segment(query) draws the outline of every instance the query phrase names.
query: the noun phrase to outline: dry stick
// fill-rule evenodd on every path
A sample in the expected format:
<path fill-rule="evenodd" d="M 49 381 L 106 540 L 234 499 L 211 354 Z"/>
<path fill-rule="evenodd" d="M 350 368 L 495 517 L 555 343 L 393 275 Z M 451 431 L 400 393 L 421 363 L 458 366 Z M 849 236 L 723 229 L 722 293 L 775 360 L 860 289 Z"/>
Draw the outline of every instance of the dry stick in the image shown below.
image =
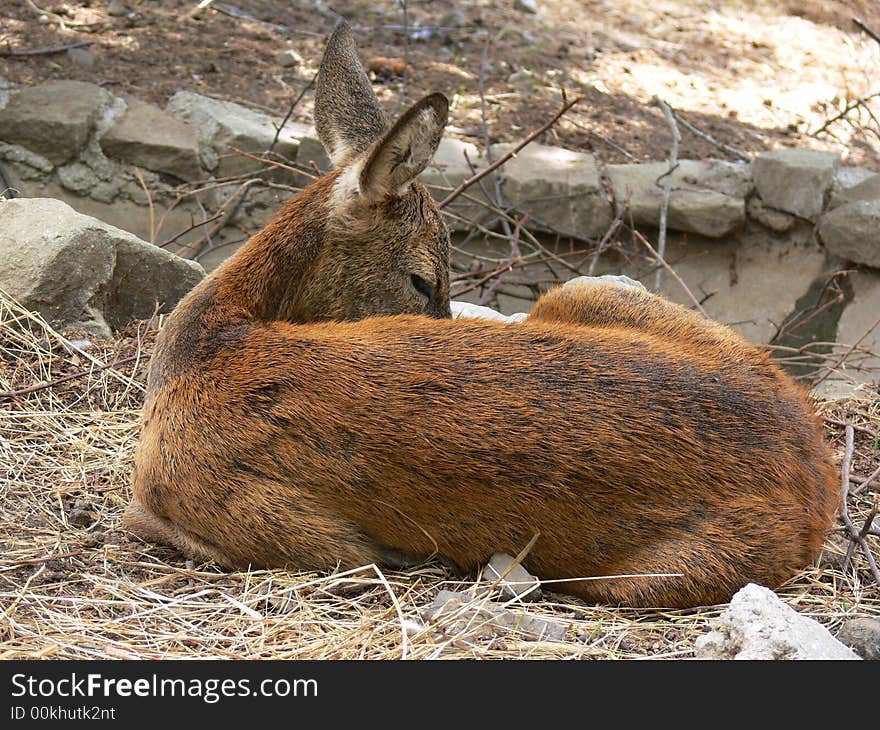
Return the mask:
<path fill-rule="evenodd" d="M 752 157 L 745 153 L 721 142 L 709 134 L 701 130 L 686 120 L 675 110 L 670 107 L 675 120 L 697 137 L 709 143 L 729 155 L 737 158 L 743 161 L 750 162 Z"/>
<path fill-rule="evenodd" d="M 831 125 L 847 116 L 853 110 L 863 105 L 868 101 L 879 96 L 880 92 L 875 92 L 864 97 L 861 97 L 850 103 L 840 112 L 824 122 L 821 127 L 810 133 L 810 136 L 816 136 L 824 132 L 831 134 L 828 129 Z"/>
<path fill-rule="evenodd" d="M 178 255 L 194 260 L 208 252 L 208 244 L 233 218 L 244 201 L 245 195 L 251 186 L 262 182 L 257 178 L 251 178 L 240 185 L 221 205 L 220 209 L 223 213 L 219 221 L 206 232 L 202 240 L 194 244 L 189 244 L 185 250 L 181 251 Z"/>
<path fill-rule="evenodd" d="M 14 398 L 46 389 L 52 388 L 70 381 L 120 365 L 126 364 L 138 359 L 139 355 L 134 355 L 119 359 L 107 364 L 87 370 L 80 371 L 43 383 L 11 391 L 0 392 L 0 399 Z"/>
<path fill-rule="evenodd" d="M 0 186 L 0 196 L 12 199 L 18 196 L 18 192 L 12 185 L 11 179 L 8 176 L 1 161 L 0 163 Z"/>
<path fill-rule="evenodd" d="M 280 125 L 276 128 L 276 132 L 272 142 L 268 149 L 266 150 L 266 154 L 271 153 L 279 140 L 281 132 L 297 106 L 307 92 L 314 84 L 319 72 L 315 72 L 311 79 L 303 88 L 295 99 L 291 103 Z"/>
<path fill-rule="evenodd" d="M 668 104 L 656 95 L 653 102 L 661 109 L 672 132 L 673 140 L 669 160 L 669 168 L 665 175 L 662 204 L 661 204 L 657 253 L 659 260 L 663 260 L 666 249 L 666 242 L 668 210 L 672 187 L 674 173 L 678 165 L 678 151 L 681 138 L 674 114 Z M 659 291 L 662 284 L 662 275 L 663 269 L 658 268 L 655 274 L 654 290 Z"/>
<path fill-rule="evenodd" d="M 406 102 L 408 88 L 409 74 L 410 42 L 410 37 L 408 7 L 408 0 L 399 0 L 402 7 L 403 17 L 404 51 L 404 65 L 401 90 L 397 104 L 398 111 L 400 110 Z"/>
<path fill-rule="evenodd" d="M 867 338 L 880 324 L 880 319 L 878 319 L 844 354 L 834 366 L 827 367 L 826 372 L 815 384 L 814 387 L 817 386 L 825 380 L 830 375 L 832 371 L 843 365 L 847 358 L 852 354 L 865 338 Z"/>
<path fill-rule="evenodd" d="M 591 257 L 587 275 L 593 276 L 600 257 L 616 234 L 622 225 L 627 206 L 623 206 L 616 214 L 614 219 L 593 252 Z"/>
<path fill-rule="evenodd" d="M 222 209 L 212 216 L 201 221 L 193 224 L 177 234 L 157 246 L 163 248 L 175 242 L 180 238 L 193 230 L 213 221 L 223 216 L 224 212 Z"/>
<path fill-rule="evenodd" d="M 305 35 L 319 38 L 323 38 L 326 34 L 317 32 L 293 27 L 261 20 L 243 11 L 232 5 L 221 3 L 215 1 L 211 6 L 212 10 L 236 19 L 242 20 L 267 27 L 293 34 Z"/>
<path fill-rule="evenodd" d="M 487 33 L 482 52 L 478 86 L 481 105 L 481 124 L 483 141 L 487 163 L 491 165 L 493 161 L 491 151 L 490 136 L 488 126 L 487 105 L 485 95 L 485 71 L 488 61 L 488 53 L 491 36 Z M 493 171 L 489 177 L 492 184 L 494 193 L 494 201 L 498 208 L 504 208 L 504 200 L 498 175 Z M 513 256 L 519 253 L 513 250 L 514 244 L 509 223 L 506 219 L 501 219 L 502 228 L 505 234 L 511 242 L 511 255 Z"/>
<path fill-rule="evenodd" d="M 140 170 L 137 166 L 133 166 L 134 173 L 146 195 L 149 207 L 150 237 L 150 243 L 154 243 L 156 234 L 155 227 L 155 211 L 152 197 L 147 187 Z"/>
<path fill-rule="evenodd" d="M 261 162 L 268 165 L 303 175 L 312 179 L 318 179 L 318 176 L 314 176 L 297 168 L 263 157 L 246 152 L 231 145 L 230 144 L 229 149 L 238 154 L 253 160 Z"/>
<path fill-rule="evenodd" d="M 848 564 L 852 556 L 853 545 L 858 545 L 867 559 L 876 583 L 880 586 L 880 571 L 862 530 L 857 530 L 851 521 L 848 510 L 848 503 L 851 465 L 854 449 L 854 427 L 850 424 L 845 425 L 845 450 L 841 470 L 841 492 L 842 500 L 840 508 L 840 515 L 849 533 L 851 542 L 846 557 L 846 564 Z M 865 527 L 870 530 L 871 522 L 869 521 Z"/>
<path fill-rule="evenodd" d="M 880 476 L 880 467 L 879 467 L 867 477 L 864 480 L 858 487 L 850 492 L 853 496 L 858 495 L 869 487 L 878 476 Z"/>
<path fill-rule="evenodd" d="M 854 24 L 866 33 L 873 39 L 878 43 L 880 43 L 880 34 L 867 25 L 864 21 L 859 18 L 854 17 L 853 20 Z"/>
<path fill-rule="evenodd" d="M 93 45 L 96 41 L 88 40 L 84 40 L 60 46 L 21 50 L 10 49 L 0 50 L 0 56 L 13 57 L 22 57 L 60 53 L 71 49 Z"/>
<path fill-rule="evenodd" d="M 878 438 L 878 433 L 866 427 L 855 424 L 851 426 L 856 430 L 867 434 L 872 438 Z M 823 416 L 823 420 L 827 423 L 841 427 L 845 427 L 851 425 L 828 416 Z"/>
<path fill-rule="evenodd" d="M 438 208 L 442 209 L 451 203 L 454 199 L 458 197 L 467 189 L 487 175 L 491 173 L 517 154 L 521 150 L 535 139 L 554 125 L 560 117 L 584 98 L 580 96 L 570 102 L 566 103 L 549 121 L 531 133 L 506 154 L 477 174 L 466 180 L 453 190 L 444 200 L 439 203 Z"/>
<path fill-rule="evenodd" d="M 651 245 L 643 235 L 633 228 L 633 233 L 638 240 L 642 243 L 657 260 L 673 277 L 685 292 L 694 304 L 698 311 L 704 316 L 709 318 L 709 316 L 686 284 L 668 263 L 660 255 Z"/>

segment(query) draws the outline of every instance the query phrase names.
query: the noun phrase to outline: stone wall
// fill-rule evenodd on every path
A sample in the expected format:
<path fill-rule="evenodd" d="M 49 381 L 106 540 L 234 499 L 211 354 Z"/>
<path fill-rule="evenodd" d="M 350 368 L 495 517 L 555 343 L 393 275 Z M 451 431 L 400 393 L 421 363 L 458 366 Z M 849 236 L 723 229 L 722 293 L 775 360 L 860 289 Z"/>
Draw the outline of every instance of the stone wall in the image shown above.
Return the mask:
<path fill-rule="evenodd" d="M 18 90 L 0 81 L 0 158 L 9 183 L 22 197 L 59 198 L 72 208 L 159 244 L 224 207 L 230 225 L 219 228 L 209 256 L 200 259 L 209 269 L 235 249 L 232 245 L 260 228 L 280 203 L 309 181 L 308 171 L 329 169 L 329 162 L 311 127 L 282 120 L 240 105 L 180 90 L 163 109 L 83 82 L 57 81 Z M 880 312 L 880 173 L 844 164 L 835 153 L 788 149 L 762 153 L 749 163 L 682 159 L 674 172 L 668 212 L 669 245 L 667 257 L 710 314 L 757 343 L 770 342 L 783 330 L 801 331 L 784 342 L 801 345 L 813 339 L 834 340 L 880 353 L 880 326 L 869 332 Z M 659 224 L 667 162 L 601 166 L 592 155 L 533 143 L 497 172 L 505 203 L 528 215 L 531 230 L 578 239 L 599 239 L 617 215 L 649 233 Z M 476 145 L 447 137 L 423 177 L 439 199 L 488 162 Z M 464 231 L 494 216 L 481 202 L 494 195 L 491 184 L 471 188 L 448 209 L 447 220 L 454 231 Z M 231 151 L 231 146 L 260 156 L 271 147 L 274 155 L 304 172 L 275 169 L 233 206 L 227 199 L 240 183 L 223 184 L 231 178 L 245 180 L 263 165 Z M 605 256 L 596 272 L 646 276 L 631 260 Z M 188 256 L 204 237 L 197 228 L 167 246 L 171 250 Z M 689 302 L 681 288 L 667 276 L 663 292 L 678 301 Z M 504 310 L 522 309 L 523 301 L 500 298 Z M 510 148 L 496 144 L 489 152 L 496 159 Z M 840 302 L 828 304 L 828 290 L 839 291 Z M 880 356 L 864 364 L 880 369 Z M 178 192 L 202 191 L 179 200 Z M 853 374 L 859 380 L 877 376 Z M 818 308 L 820 315 L 802 315 Z"/>

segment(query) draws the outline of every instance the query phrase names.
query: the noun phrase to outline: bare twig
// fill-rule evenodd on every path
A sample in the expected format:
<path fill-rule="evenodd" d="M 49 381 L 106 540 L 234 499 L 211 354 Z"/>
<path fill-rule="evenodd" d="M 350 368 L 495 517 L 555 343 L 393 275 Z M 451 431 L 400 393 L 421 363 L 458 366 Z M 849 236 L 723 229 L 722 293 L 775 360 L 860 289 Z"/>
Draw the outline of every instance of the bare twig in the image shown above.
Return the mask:
<path fill-rule="evenodd" d="M 860 107 L 864 107 L 868 101 L 880 96 L 880 92 L 873 93 L 859 98 L 847 104 L 842 111 L 826 120 L 821 126 L 809 134 L 815 137 L 824 132 L 830 134 L 829 127 L 836 122 L 847 117 L 852 111 Z"/>
<path fill-rule="evenodd" d="M 271 153 L 275 147 L 280 137 L 282 131 L 297 106 L 304 96 L 315 83 L 317 76 L 317 71 L 291 103 L 281 123 L 277 128 L 272 142 L 265 154 Z"/>
<path fill-rule="evenodd" d="M 437 206 L 441 209 L 448 205 L 468 188 L 504 164 L 526 146 L 549 129 L 570 109 L 585 98 L 579 96 L 570 102 L 565 103 L 559 111 L 547 122 L 539 128 L 535 130 L 508 152 L 496 161 L 475 175 L 463 182 L 457 187 L 442 201 Z"/>
<path fill-rule="evenodd" d="M 841 468 L 841 496 L 840 515 L 848 531 L 851 542 L 850 547 L 847 552 L 846 563 L 851 559 L 853 545 L 857 545 L 861 549 L 867 560 L 872 573 L 877 584 L 880 585 L 880 569 L 877 564 L 866 537 L 871 528 L 873 518 L 876 513 L 876 504 L 864 526 L 861 530 L 856 529 L 851 520 L 848 509 L 848 500 L 850 493 L 850 475 L 852 459 L 854 451 L 854 427 L 850 424 L 845 425 L 845 447 L 844 456 Z"/>
<path fill-rule="evenodd" d="M 866 490 L 880 475 L 880 467 L 879 467 L 867 477 L 863 480 L 861 484 L 850 492 L 854 496 L 855 496 Z"/>
<path fill-rule="evenodd" d="M 134 173 L 140 184 L 147 198 L 149 209 L 149 217 L 150 243 L 154 243 L 156 234 L 155 221 L 155 209 L 151 194 L 145 182 L 142 174 L 140 170 L 137 166 L 133 166 Z"/>
<path fill-rule="evenodd" d="M 10 48 L 4 49 L 0 49 L 0 56 L 5 57 L 23 57 L 61 53 L 73 49 L 93 45 L 96 41 L 88 40 L 84 40 L 58 46 L 19 50 Z"/>
<path fill-rule="evenodd" d="M 401 90 L 397 104 L 398 111 L 400 110 L 406 102 L 409 80 L 410 36 L 408 6 L 408 0 L 399 0 L 402 7 L 403 21 L 404 49 L 404 65 L 402 79 Z"/>
<path fill-rule="evenodd" d="M 833 366 L 829 366 L 823 376 L 816 381 L 815 385 L 818 385 L 828 378 L 832 372 L 843 365 L 848 357 L 852 354 L 861 343 L 865 339 L 880 325 L 880 319 L 878 319 L 840 358 Z"/>
<path fill-rule="evenodd" d="M 193 230 L 216 220 L 224 215 L 224 210 L 220 210 L 212 216 L 205 219 L 199 222 L 195 222 L 185 229 L 158 245 L 159 248 L 164 248 L 175 242 L 180 238 Z"/>
<path fill-rule="evenodd" d="M 665 258 L 668 211 L 674 174 L 678 166 L 678 152 L 681 139 L 674 113 L 667 103 L 655 95 L 654 102 L 662 111 L 670 128 L 673 138 L 669 159 L 669 167 L 664 179 L 663 196 L 661 205 L 657 253 L 658 258 L 661 262 Z M 658 268 L 655 273 L 654 290 L 659 291 L 662 284 L 662 268 Z"/>
<path fill-rule="evenodd" d="M 747 162 L 751 161 L 751 157 L 745 153 L 721 142 L 709 134 L 699 129 L 680 115 L 676 110 L 672 110 L 675 120 L 696 136 L 711 144 L 723 152 L 740 160 Z"/>
<path fill-rule="evenodd" d="M 853 18 L 854 24 L 867 34 L 874 40 L 878 43 L 880 43 L 880 34 L 867 25 L 864 21 L 859 18 Z"/>
<path fill-rule="evenodd" d="M 643 235 L 636 230 L 632 230 L 634 235 L 649 251 L 657 260 L 660 265 L 669 272 L 689 297 L 698 311 L 704 316 L 708 318 L 709 316 L 701 305 L 699 301 L 685 283 L 669 264 L 660 255 L 651 245 Z"/>
<path fill-rule="evenodd" d="M 312 179 L 317 179 L 317 176 L 314 176 L 302 170 L 271 159 L 266 157 L 261 156 L 246 152 L 231 145 L 228 148 L 237 154 L 245 157 L 277 168 L 286 170 L 294 173 L 303 175 Z"/>
<path fill-rule="evenodd" d="M 0 392 L 0 399 L 9 399 L 55 387 L 64 383 L 118 366 L 132 362 L 139 358 L 138 354 L 119 359 L 107 364 L 89 369 L 80 371 L 43 383 L 11 391 Z"/>
<path fill-rule="evenodd" d="M 0 164 L 0 196 L 12 199 L 18 196 L 18 192 L 12 185 L 11 179 L 8 176 L 1 161 Z"/>

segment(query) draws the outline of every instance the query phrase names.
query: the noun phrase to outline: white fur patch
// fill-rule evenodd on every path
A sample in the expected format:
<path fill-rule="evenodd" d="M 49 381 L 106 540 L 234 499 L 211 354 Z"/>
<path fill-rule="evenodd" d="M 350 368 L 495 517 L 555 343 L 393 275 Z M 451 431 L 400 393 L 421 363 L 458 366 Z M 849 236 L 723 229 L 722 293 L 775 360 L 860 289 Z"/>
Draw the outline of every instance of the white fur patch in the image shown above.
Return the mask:
<path fill-rule="evenodd" d="M 337 179 L 332 192 L 330 201 L 333 211 L 342 211 L 350 200 L 360 194 L 360 175 L 366 160 L 362 156 L 343 171 Z"/>

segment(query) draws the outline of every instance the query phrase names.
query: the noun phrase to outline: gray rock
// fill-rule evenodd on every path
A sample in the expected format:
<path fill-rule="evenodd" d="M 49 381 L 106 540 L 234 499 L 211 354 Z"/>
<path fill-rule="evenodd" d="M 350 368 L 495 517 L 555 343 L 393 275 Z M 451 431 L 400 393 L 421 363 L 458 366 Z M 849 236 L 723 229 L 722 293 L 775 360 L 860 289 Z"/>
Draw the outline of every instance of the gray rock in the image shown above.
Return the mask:
<path fill-rule="evenodd" d="M 303 63 L 303 57 L 293 49 L 285 49 L 278 52 L 274 55 L 274 59 L 275 63 L 285 68 L 289 68 L 297 66 Z"/>
<path fill-rule="evenodd" d="M 196 180 L 205 176 L 200 166 L 198 140 L 194 129 L 170 114 L 157 107 L 126 96 L 127 110 L 118 117 L 100 139 L 100 147 L 106 155 L 153 171 L 165 173 L 183 180 Z"/>
<path fill-rule="evenodd" d="M 507 82 L 521 90 L 530 90 L 535 82 L 535 75 L 531 70 L 523 68 L 513 72 L 507 78 Z"/>
<path fill-rule="evenodd" d="M 67 54 L 68 59 L 75 65 L 85 69 L 91 69 L 94 67 L 96 59 L 93 53 L 87 48 L 81 47 L 68 49 Z"/>
<path fill-rule="evenodd" d="M 856 189 L 854 196 L 852 191 L 868 179 L 874 177 L 880 177 L 876 171 L 857 166 L 841 165 L 836 171 L 832 181 L 830 197 L 828 204 L 829 209 L 833 208 L 845 203 L 867 198 L 859 192 L 864 188 Z M 876 187 L 872 187 L 872 197 L 877 197 Z"/>
<path fill-rule="evenodd" d="M 538 600 L 541 596 L 539 579 L 532 575 L 521 565 L 515 563 L 515 558 L 505 553 L 496 553 L 489 560 L 482 573 L 484 581 L 493 584 L 498 580 L 498 586 L 504 599 L 519 599 L 529 601 Z"/>
<path fill-rule="evenodd" d="M 486 162 L 480 151 L 474 144 L 451 138 L 443 138 L 431 162 L 420 176 L 420 181 L 426 185 L 435 200 L 441 201 L 455 188 L 478 171 L 486 166 Z M 445 220 L 450 229 L 456 231 L 468 230 L 471 221 L 478 221 L 486 216 L 486 209 L 464 197 L 458 197 L 445 211 L 466 220 L 462 221 L 452 215 L 445 215 Z M 476 185 L 466 191 L 469 196 L 484 200 L 480 186 Z M 468 159 L 473 167 L 468 165 Z M 486 182 L 491 186 L 491 180 Z"/>
<path fill-rule="evenodd" d="M 474 600 L 475 594 L 474 590 L 456 592 L 456 591 L 440 590 L 435 597 L 431 605 L 422 612 L 424 618 L 429 621 L 438 618 L 444 613 L 450 613 L 465 604 L 469 603 Z"/>
<path fill-rule="evenodd" d="M 323 173 L 333 169 L 333 165 L 322 144 L 318 138 L 314 128 L 309 128 L 302 132 L 299 141 L 299 147 L 296 157 L 296 161 L 298 165 L 307 169 L 312 170 L 312 162 Z M 307 178 L 302 184 L 309 184 Z"/>
<path fill-rule="evenodd" d="M 800 614 L 779 599 L 773 591 L 755 584 L 748 584 L 734 595 L 729 606 L 719 618 L 712 632 L 697 639 L 694 650 L 698 659 L 796 659 L 800 660 L 821 659 L 857 660 L 858 656 L 831 635 L 829 631 L 816 621 Z"/>
<path fill-rule="evenodd" d="M 453 319 L 464 318 L 475 318 L 506 322 L 521 322 L 527 318 L 527 313 L 520 312 L 509 315 L 505 315 L 489 307 L 479 305 L 462 301 L 451 301 L 450 304 Z"/>
<path fill-rule="evenodd" d="M 238 104 L 215 99 L 188 91 L 180 91 L 172 96 L 166 108 L 173 115 L 195 127 L 201 147 L 203 167 L 214 172 L 219 176 L 229 176 L 247 173 L 259 168 L 262 164 L 230 152 L 230 146 L 255 154 L 260 154 L 271 146 L 282 120 Z M 307 125 L 288 121 L 278 138 L 274 151 L 289 160 L 296 160 L 301 138 L 314 134 Z"/>
<path fill-rule="evenodd" d="M 602 184 L 597 163 L 592 155 L 534 143 L 522 150 L 499 169 L 505 200 L 530 216 L 532 223 L 560 234 L 583 239 L 600 237 L 607 231 L 612 219 L 611 205 Z M 508 143 L 492 146 L 492 154 L 496 160 L 512 148 Z"/>
<path fill-rule="evenodd" d="M 853 297 L 844 310 L 838 323 L 836 341 L 845 346 L 854 346 L 858 342 L 860 350 L 864 348 L 870 355 L 855 353 L 848 358 L 838 370 L 843 371 L 850 379 L 877 387 L 878 373 L 880 373 L 880 327 L 874 326 L 880 316 L 880 272 L 865 269 L 849 273 L 849 282 L 853 292 Z M 858 370 L 853 367 L 859 365 Z"/>
<path fill-rule="evenodd" d="M 538 10 L 536 0 L 514 0 L 513 7 L 516 10 L 530 14 L 537 14 Z"/>
<path fill-rule="evenodd" d="M 847 379 L 832 379 L 833 375 L 811 389 L 811 393 L 814 398 L 818 400 L 834 402 L 837 401 L 849 401 L 867 397 L 869 394 L 864 383 Z"/>
<path fill-rule="evenodd" d="M 459 633 L 488 636 L 500 633 L 511 634 L 519 638 L 532 641 L 562 641 L 565 636 L 566 627 L 564 623 L 559 622 L 520 610 L 510 610 L 500 603 L 476 598 L 473 591 L 454 592 L 448 591 L 440 591 L 429 608 L 423 612 L 423 617 L 428 621 L 441 623 L 446 633 L 450 634 Z"/>
<path fill-rule="evenodd" d="M 757 191 L 764 203 L 768 206 L 814 222 L 818 219 L 824 207 L 825 197 L 829 190 L 836 171 L 840 163 L 840 157 L 836 153 L 797 149 L 784 149 L 759 154 L 752 163 L 752 170 Z"/>
<path fill-rule="evenodd" d="M 830 252 L 840 257 L 859 264 L 880 268 L 880 198 L 873 200 L 860 200 L 840 206 L 822 216 L 818 230 L 820 238 Z"/>
<path fill-rule="evenodd" d="M 668 212 L 667 225 L 672 230 L 694 233 L 713 238 L 720 238 L 741 227 L 745 221 L 745 198 L 751 190 L 752 184 L 748 165 L 716 161 L 681 160 L 673 175 Z M 636 224 L 657 227 L 660 221 L 665 175 L 668 169 L 666 162 L 632 165 L 608 165 L 605 170 L 613 189 L 619 211 L 625 204 L 629 206 L 628 214 Z"/>
<path fill-rule="evenodd" d="M 829 204 L 829 208 L 834 208 L 854 202 L 863 201 L 873 201 L 880 200 L 880 174 L 874 174 L 863 179 L 854 185 L 840 189 L 832 193 L 832 198 Z"/>
<path fill-rule="evenodd" d="M 121 327 L 134 319 L 150 317 L 158 300 L 166 312 L 205 275 L 202 267 L 142 241 L 128 233 L 76 212 L 59 200 L 30 198 L 0 201 L 0 217 L 5 222 L 0 231 L 0 286 L 24 305 L 38 311 L 48 320 L 66 328 L 87 330 L 103 337 L 111 336 L 111 328 Z"/>
<path fill-rule="evenodd" d="M 439 25 L 444 28 L 460 28 L 467 25 L 467 20 L 461 12 L 457 11 L 451 11 L 446 13 L 440 18 Z"/>
<path fill-rule="evenodd" d="M 75 161 L 57 169 L 58 180 L 64 188 L 73 192 L 86 196 L 99 184 L 99 180 L 92 169 L 87 165 L 79 161 Z"/>
<path fill-rule="evenodd" d="M 127 15 L 130 11 L 126 4 L 121 0 L 110 0 L 107 9 L 108 15 L 115 17 L 119 17 Z"/>
<path fill-rule="evenodd" d="M 845 573 L 847 569 L 847 555 L 850 542 L 847 538 L 832 534 L 827 538 L 819 557 L 819 565 L 828 567 Z"/>
<path fill-rule="evenodd" d="M 19 145 L 10 145 L 0 143 L 0 159 L 12 162 L 16 162 L 31 168 L 40 173 L 46 174 L 51 173 L 54 167 L 52 163 L 47 159 Z"/>
<path fill-rule="evenodd" d="M 880 660 L 880 618 L 867 616 L 845 619 L 837 633 L 837 639 L 850 648 L 861 657 L 866 660 Z"/>
<path fill-rule="evenodd" d="M 796 224 L 797 218 L 789 214 L 766 206 L 756 194 L 750 198 L 747 204 L 746 209 L 747 215 L 773 231 L 779 233 L 784 233 L 790 231 Z"/>
<path fill-rule="evenodd" d="M 7 105 L 0 112 L 0 141 L 20 145 L 46 158 L 56 165 L 64 163 L 76 155 L 85 145 L 102 111 L 109 103 L 110 95 L 97 85 L 76 81 L 54 81 L 21 90 L 11 96 Z"/>

